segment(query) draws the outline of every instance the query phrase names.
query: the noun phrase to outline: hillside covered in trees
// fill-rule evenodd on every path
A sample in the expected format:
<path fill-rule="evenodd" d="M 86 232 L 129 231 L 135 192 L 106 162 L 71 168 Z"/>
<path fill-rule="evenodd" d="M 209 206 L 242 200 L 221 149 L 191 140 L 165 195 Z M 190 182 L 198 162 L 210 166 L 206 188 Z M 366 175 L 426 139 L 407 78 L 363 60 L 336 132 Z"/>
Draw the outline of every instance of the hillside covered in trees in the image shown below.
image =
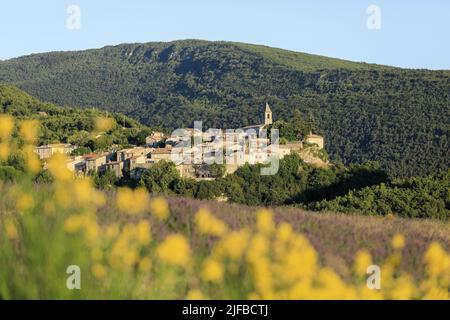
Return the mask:
<path fill-rule="evenodd" d="M 190 197 L 201 199 L 216 199 L 225 198 L 232 202 L 255 206 L 272 206 L 289 205 L 319 211 L 354 213 L 365 215 L 397 216 L 412 218 L 433 218 L 446 220 L 450 219 L 450 169 L 425 177 L 417 177 L 402 179 L 391 179 L 376 161 L 347 167 L 334 165 L 329 168 L 318 168 L 305 163 L 296 155 L 288 155 L 280 161 L 280 168 L 277 174 L 264 176 L 260 174 L 262 165 L 243 165 L 235 173 L 210 181 L 197 181 L 180 177 L 173 163 L 162 161 L 146 171 L 139 182 L 140 186 L 145 187 L 152 193 Z"/>
<path fill-rule="evenodd" d="M 35 125 L 38 132 L 36 144 L 41 145 L 55 143 L 70 143 L 79 147 L 74 150 L 74 155 L 107 150 L 114 146 L 118 148 L 134 144 L 145 144 L 145 139 L 153 130 L 124 115 L 95 109 L 84 109 L 58 106 L 51 103 L 44 103 L 13 86 L 0 85 L 0 120 L 4 117 L 11 117 L 16 121 L 12 136 L 12 142 L 11 153 L 6 158 L 0 157 L 0 180 L 13 181 L 26 171 L 25 160 L 26 156 L 21 148 L 23 147 L 23 140 L 20 136 L 19 124 L 23 121 L 36 121 Z M 106 119 L 110 127 L 105 133 L 98 130 L 98 122 Z M 4 146 L 0 140 L 0 146 Z"/>
<path fill-rule="evenodd" d="M 275 120 L 287 120 L 292 117 L 294 110 L 299 110 L 305 118 L 312 114 L 321 133 L 325 135 L 326 147 L 332 159 L 340 159 L 346 164 L 378 160 L 391 175 L 399 177 L 430 174 L 449 167 L 450 71 L 409 70 L 347 61 L 247 44 L 187 40 L 165 43 L 127 44 L 77 52 L 60 52 L 37 54 L 0 62 L 0 82 L 11 83 L 44 100 L 64 105 L 91 107 L 121 112 L 148 125 L 172 128 L 190 126 L 194 120 L 202 120 L 205 127 L 233 128 L 261 122 L 259 107 L 267 100 L 271 104 Z"/>
<path fill-rule="evenodd" d="M 137 144 L 144 144 L 146 136 L 150 134 L 151 129 L 128 117 L 118 113 L 113 113 L 95 109 L 87 109 L 83 110 L 79 108 L 67 107 L 63 107 L 50 103 L 42 102 L 14 86 L 0 85 L 0 114 L 9 114 L 18 120 L 37 120 L 40 125 L 38 145 L 54 143 L 71 143 L 80 146 L 86 147 L 91 146 L 92 151 L 105 149 L 114 144 L 122 145 Z M 107 118 L 111 119 L 113 124 L 111 129 L 107 134 L 99 132 L 95 132 L 96 120 L 100 118 Z M 97 137 L 93 137 L 94 132 Z"/>

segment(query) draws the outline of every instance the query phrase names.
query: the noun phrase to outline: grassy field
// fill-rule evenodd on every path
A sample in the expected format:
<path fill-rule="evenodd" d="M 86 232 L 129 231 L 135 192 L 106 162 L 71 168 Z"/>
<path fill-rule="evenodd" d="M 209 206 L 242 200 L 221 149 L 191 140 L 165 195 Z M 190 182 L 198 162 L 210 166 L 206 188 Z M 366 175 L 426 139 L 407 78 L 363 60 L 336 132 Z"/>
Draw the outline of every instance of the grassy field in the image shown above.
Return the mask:
<path fill-rule="evenodd" d="M 358 250 L 366 249 L 371 252 L 374 262 L 382 262 L 392 253 L 391 240 L 396 234 L 404 234 L 406 241 L 403 250 L 402 269 L 414 275 L 419 279 L 425 275 L 424 265 L 421 258 L 431 243 L 435 241 L 440 243 L 446 250 L 450 252 L 450 224 L 435 220 L 370 217 L 365 216 L 310 212 L 290 207 L 277 207 L 269 209 L 274 212 L 274 219 L 277 224 L 285 222 L 289 223 L 295 231 L 305 235 L 318 252 L 322 262 L 331 267 L 343 276 L 350 276 L 350 267 Z M 258 208 L 234 204 L 182 198 L 168 198 L 172 215 L 174 230 L 183 231 L 195 230 L 193 215 L 202 207 L 207 207 L 215 215 L 234 229 L 240 229 L 255 223 Z M 189 237 L 196 244 L 196 232 L 190 232 Z"/>
<path fill-rule="evenodd" d="M 33 150 L 37 129 L 33 122 L 22 122 L 19 128 L 24 143 L 20 146 L 27 172 L 16 183 L 0 183 L 0 299 L 450 299 L 450 235 L 448 222 L 409 220 L 392 217 L 381 218 L 305 212 L 294 208 L 261 208 L 180 198 L 165 198 L 150 194 L 144 189 L 121 188 L 105 191 L 97 190 L 89 177 L 76 177 L 67 169 L 65 156 L 57 153 L 45 165 L 53 179 L 49 184 L 35 184 L 35 176 L 43 169 Z M 10 138 L 13 124 L 4 117 L 0 132 L 0 157 L 6 158 L 13 145 Z"/>
<path fill-rule="evenodd" d="M 376 299 L 449 298 L 450 242 L 449 225 L 445 222 L 314 213 L 286 207 L 272 208 L 258 208 L 239 205 L 182 198 L 166 198 L 152 197 L 143 190 L 120 189 L 103 193 L 93 188 L 89 180 L 66 178 L 52 185 L 36 185 L 32 183 L 0 186 L 0 256 L 3 265 L 0 271 L 0 298 L 5 299 L 122 299 L 342 299 Z M 381 266 L 382 290 L 370 290 L 366 288 L 366 268 L 373 264 Z M 81 290 L 68 290 L 66 268 L 74 264 L 81 269 Z"/>

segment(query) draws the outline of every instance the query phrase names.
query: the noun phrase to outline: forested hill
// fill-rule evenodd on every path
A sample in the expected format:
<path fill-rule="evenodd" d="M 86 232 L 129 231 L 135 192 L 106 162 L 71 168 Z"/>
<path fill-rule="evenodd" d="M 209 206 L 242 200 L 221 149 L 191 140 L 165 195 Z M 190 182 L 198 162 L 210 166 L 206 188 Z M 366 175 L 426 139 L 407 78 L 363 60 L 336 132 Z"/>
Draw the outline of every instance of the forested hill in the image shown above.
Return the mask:
<path fill-rule="evenodd" d="M 70 107 L 63 107 L 50 103 L 44 103 L 13 86 L 5 85 L 0 85 L 0 117 L 4 114 L 12 115 L 17 120 L 38 120 L 40 125 L 38 144 L 59 143 L 59 142 L 72 143 L 84 148 L 86 152 L 106 149 L 112 145 L 120 145 L 125 146 L 131 144 L 140 144 L 145 143 L 145 138 L 151 131 L 151 129 L 128 117 L 118 113 L 112 113 L 96 109 L 82 109 Z M 113 120 L 111 128 L 106 134 L 102 134 L 96 131 L 96 121 L 100 118 L 109 118 Z M 13 138 L 17 136 L 16 132 Z"/>
<path fill-rule="evenodd" d="M 326 139 L 326 147 L 333 158 L 340 158 L 346 163 L 378 160 L 395 176 L 426 174 L 449 167 L 450 71 L 409 70 L 347 61 L 247 44 L 188 40 L 167 43 L 126 44 L 76 52 L 57 52 L 32 55 L 0 62 L 0 82 L 12 83 L 43 100 L 67 105 L 91 106 L 122 112 L 146 124 L 173 127 L 190 126 L 194 120 L 203 120 L 205 127 L 221 127 L 232 128 L 260 122 L 260 108 L 266 99 L 270 101 L 275 119 L 290 119 L 294 109 L 299 109 L 305 118 L 311 112 Z"/>

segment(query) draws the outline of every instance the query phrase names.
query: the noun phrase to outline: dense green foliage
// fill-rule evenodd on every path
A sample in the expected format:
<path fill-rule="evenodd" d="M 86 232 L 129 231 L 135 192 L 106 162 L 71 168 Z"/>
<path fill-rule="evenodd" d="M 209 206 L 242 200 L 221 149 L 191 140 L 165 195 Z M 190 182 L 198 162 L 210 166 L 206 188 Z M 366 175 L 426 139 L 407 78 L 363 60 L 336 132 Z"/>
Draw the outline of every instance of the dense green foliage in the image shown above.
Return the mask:
<path fill-rule="evenodd" d="M 38 144 L 42 145 L 52 143 L 71 143 L 80 147 L 73 151 L 73 155 L 78 155 L 96 151 L 107 150 L 114 146 L 118 148 L 132 144 L 145 144 L 145 137 L 151 133 L 151 129 L 126 116 L 116 113 L 111 113 L 94 109 L 82 110 L 78 108 L 60 107 L 50 103 L 44 103 L 13 86 L 0 85 L 0 114 L 9 114 L 13 116 L 17 125 L 23 120 L 29 120 L 34 119 L 39 121 L 40 125 Z M 24 156 L 20 150 L 14 149 L 7 160 L 0 161 L 0 181 L 14 181 L 26 170 Z M 116 124 L 109 132 L 96 132 L 95 123 L 99 117 L 108 117 L 113 119 Z M 14 145 L 21 146 L 21 141 L 16 128 L 13 134 Z M 45 177 L 39 176 L 35 180 L 39 182 L 46 181 Z"/>
<path fill-rule="evenodd" d="M 327 169 L 317 168 L 304 163 L 298 156 L 290 155 L 281 160 L 280 169 L 276 175 L 266 176 L 260 174 L 261 165 L 244 165 L 233 174 L 211 181 L 198 181 L 180 178 L 173 163 L 161 161 L 145 172 L 139 184 L 146 187 L 149 191 L 164 194 L 174 194 L 202 199 L 215 199 L 219 197 L 225 197 L 234 202 L 250 205 L 263 205 L 267 206 L 284 205 L 294 205 L 318 211 L 353 212 L 365 215 L 382 215 L 393 214 L 404 217 L 432 218 L 445 219 L 450 218 L 450 172 L 424 177 L 391 180 L 377 162 L 368 162 L 361 165 L 352 165 L 348 167 L 337 165 Z"/>
<path fill-rule="evenodd" d="M 38 100 L 13 86 L 0 85 L 0 113 L 12 114 L 17 120 L 30 119 L 37 119 L 41 125 L 38 144 L 40 145 L 52 143 L 72 143 L 82 147 L 90 148 L 93 151 L 105 149 L 114 144 L 122 145 L 137 144 L 141 144 L 145 143 L 145 137 L 151 133 L 150 129 L 140 124 L 136 121 L 118 113 L 111 113 L 94 109 L 81 110 L 78 108 L 62 107 L 49 103 L 44 103 Z M 106 134 L 97 132 L 94 136 L 95 126 L 95 120 L 100 117 L 109 117 L 115 120 L 116 125 Z"/>
<path fill-rule="evenodd" d="M 128 44 L 78 52 L 58 52 L 34 55 L 0 62 L 0 81 L 16 84 L 26 91 L 43 99 L 61 104 L 76 105 L 122 112 L 146 124 L 175 128 L 192 125 L 193 120 L 203 120 L 205 126 L 232 128 L 261 122 L 259 108 L 267 98 L 270 103 L 276 120 L 291 119 L 295 110 L 299 110 L 305 120 L 311 112 L 325 137 L 326 147 L 332 158 L 341 160 L 346 164 L 377 160 L 394 176 L 424 175 L 449 167 L 448 149 L 450 108 L 450 72 L 444 71 L 408 70 L 346 61 L 259 46 L 234 43 L 188 40 L 166 43 Z"/>
<path fill-rule="evenodd" d="M 325 200 L 315 203 L 310 204 L 309 208 L 315 210 L 323 210 L 343 212 L 353 212 L 362 213 L 366 215 L 377 215 L 398 214 L 416 218 L 432 217 L 435 218 L 448 219 L 450 214 L 450 171 L 443 171 L 429 177 L 418 177 L 406 179 L 399 179 L 387 184 L 381 184 L 352 191 L 345 195 L 341 196 L 329 201 Z"/>

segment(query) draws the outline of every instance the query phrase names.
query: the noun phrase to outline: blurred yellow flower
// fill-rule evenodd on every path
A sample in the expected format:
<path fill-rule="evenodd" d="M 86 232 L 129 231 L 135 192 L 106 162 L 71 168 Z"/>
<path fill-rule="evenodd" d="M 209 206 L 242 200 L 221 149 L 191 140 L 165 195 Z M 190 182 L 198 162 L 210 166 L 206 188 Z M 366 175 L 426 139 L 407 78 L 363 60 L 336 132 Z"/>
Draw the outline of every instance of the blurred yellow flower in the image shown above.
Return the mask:
<path fill-rule="evenodd" d="M 17 239 L 18 237 L 18 232 L 16 227 L 14 223 L 10 222 L 6 222 L 5 227 L 6 234 L 9 239 L 12 240 Z"/>
<path fill-rule="evenodd" d="M 98 117 L 95 122 L 95 130 L 98 132 L 105 132 L 109 131 L 115 127 L 116 125 L 116 123 L 114 119 L 106 117 Z"/>
<path fill-rule="evenodd" d="M 10 149 L 9 144 L 5 142 L 1 142 L 0 145 L 0 160 L 2 160 L 4 161 L 8 159 L 10 153 Z"/>
<path fill-rule="evenodd" d="M 151 212 L 154 216 L 160 220 L 164 220 L 168 218 L 169 214 L 169 207 L 167 201 L 162 197 L 156 197 L 151 200 L 150 204 L 150 208 Z"/>
<path fill-rule="evenodd" d="M 261 209 L 256 213 L 257 219 L 257 228 L 260 232 L 267 233 L 271 232 L 274 228 L 273 216 L 271 212 L 269 210 L 265 209 Z"/>
<path fill-rule="evenodd" d="M 11 137 L 14 127 L 14 120 L 12 116 L 6 115 L 0 115 L 0 139 L 4 141 L 9 140 Z"/>
<path fill-rule="evenodd" d="M 403 235 L 401 234 L 395 234 L 393 238 L 391 244 L 393 248 L 398 250 L 403 249 L 403 248 L 405 244 L 405 239 Z"/>
<path fill-rule="evenodd" d="M 196 289 L 193 289 L 188 292 L 186 299 L 189 300 L 203 300 L 207 299 L 205 297 L 200 290 Z"/>
<path fill-rule="evenodd" d="M 27 145 L 23 147 L 23 152 L 28 170 L 32 173 L 36 173 L 40 171 L 41 169 L 41 162 L 38 157 L 36 153 L 34 151 L 34 147 L 31 145 Z"/>
<path fill-rule="evenodd" d="M 117 223 L 114 223 L 106 227 L 106 237 L 110 239 L 114 238 L 118 235 L 120 231 L 119 226 Z"/>
<path fill-rule="evenodd" d="M 49 159 L 48 164 L 48 169 L 49 171 L 56 180 L 61 181 L 67 181 L 72 180 L 73 176 L 72 172 L 68 169 L 66 164 L 67 162 L 67 156 L 63 154 L 59 153 L 56 153 Z"/>
<path fill-rule="evenodd" d="M 203 280 L 218 283 L 222 282 L 224 273 L 224 269 L 223 265 L 219 262 L 211 258 L 208 258 L 203 262 L 202 275 Z"/>
<path fill-rule="evenodd" d="M 139 270 L 143 272 L 147 272 L 151 269 L 152 263 L 150 258 L 146 257 L 144 257 L 144 258 L 140 260 L 139 265 Z"/>
<path fill-rule="evenodd" d="M 213 253 L 215 257 L 222 258 L 228 258 L 234 261 L 239 260 L 243 255 L 248 246 L 248 242 L 250 237 L 250 233 L 248 229 L 242 229 L 240 230 L 231 232 L 225 235 L 216 245 L 213 249 Z"/>
<path fill-rule="evenodd" d="M 413 293 L 414 295 L 415 288 L 413 284 L 413 280 L 408 276 L 404 275 L 397 278 L 393 287 L 392 286 L 392 290 L 390 293 L 390 297 L 391 299 L 400 300 L 408 300 L 413 298 Z"/>
<path fill-rule="evenodd" d="M 224 222 L 217 218 L 212 215 L 208 210 L 204 208 L 200 208 L 198 212 L 197 212 L 195 216 L 195 220 L 197 228 L 201 234 L 216 236 L 221 236 L 227 232 L 227 227 Z"/>
<path fill-rule="evenodd" d="M 370 254 L 367 250 L 362 249 L 357 252 L 355 256 L 354 269 L 355 273 L 360 276 L 366 275 L 367 268 L 371 265 L 372 265 L 372 258 Z"/>
<path fill-rule="evenodd" d="M 173 265 L 182 267 L 187 265 L 190 260 L 190 249 L 189 244 L 186 238 L 179 234 L 174 234 L 168 236 L 157 248 L 157 253 L 160 259 L 164 262 Z"/>
<path fill-rule="evenodd" d="M 450 274 L 450 258 L 439 243 L 433 242 L 429 247 L 425 254 L 424 258 L 426 265 L 427 271 L 431 277 L 436 277 L 441 275 Z"/>
<path fill-rule="evenodd" d="M 276 236 L 277 236 L 277 239 L 284 242 L 289 240 L 293 233 L 293 231 L 292 226 L 288 223 L 284 222 L 280 224 L 280 225 L 278 228 Z"/>
<path fill-rule="evenodd" d="M 86 238 L 87 240 L 92 242 L 93 241 L 98 237 L 99 233 L 99 227 L 95 219 L 93 218 L 87 218 L 85 221 L 84 229 Z"/>
<path fill-rule="evenodd" d="M 428 292 L 426 292 L 425 296 L 422 298 L 425 300 L 450 300 L 450 294 L 448 290 L 441 288 L 433 287 L 431 288 L 430 288 Z"/>
<path fill-rule="evenodd" d="M 36 120 L 25 120 L 21 122 L 20 127 L 20 133 L 21 137 L 25 140 L 26 143 L 30 144 L 34 144 L 38 138 L 38 134 L 40 126 L 38 121 Z"/>
<path fill-rule="evenodd" d="M 117 194 L 116 202 L 118 208 L 123 212 L 132 215 L 138 214 L 144 212 L 148 207 L 148 194 L 145 189 L 141 188 L 134 190 L 134 191 L 128 188 L 119 188 Z"/>
<path fill-rule="evenodd" d="M 107 270 L 106 269 L 103 265 L 99 264 L 94 264 L 91 269 L 92 273 L 95 277 L 100 279 L 104 278 L 107 274 Z"/>
<path fill-rule="evenodd" d="M 136 231 L 136 236 L 138 240 L 142 245 L 146 245 L 150 242 L 151 238 L 150 223 L 146 220 L 141 220 L 138 224 L 136 228 L 137 232 Z"/>
<path fill-rule="evenodd" d="M 138 260 L 138 256 L 137 252 L 133 250 L 130 250 L 126 252 L 123 257 L 123 262 L 124 260 L 125 265 L 130 267 L 136 264 Z"/>
<path fill-rule="evenodd" d="M 86 204 L 90 202 L 95 191 L 93 187 L 92 183 L 90 179 L 83 178 L 83 179 L 75 179 L 71 185 L 73 189 L 73 195 L 79 204 Z"/>
<path fill-rule="evenodd" d="M 68 233 L 75 233 L 79 231 L 82 227 L 83 226 L 84 218 L 80 215 L 72 215 L 65 220 L 64 225 L 64 230 Z"/>
<path fill-rule="evenodd" d="M 16 206 L 17 204 L 17 209 L 21 212 L 27 211 L 33 207 L 34 207 L 34 201 L 33 197 L 29 194 L 22 194 L 18 197 L 17 201 Z"/>

